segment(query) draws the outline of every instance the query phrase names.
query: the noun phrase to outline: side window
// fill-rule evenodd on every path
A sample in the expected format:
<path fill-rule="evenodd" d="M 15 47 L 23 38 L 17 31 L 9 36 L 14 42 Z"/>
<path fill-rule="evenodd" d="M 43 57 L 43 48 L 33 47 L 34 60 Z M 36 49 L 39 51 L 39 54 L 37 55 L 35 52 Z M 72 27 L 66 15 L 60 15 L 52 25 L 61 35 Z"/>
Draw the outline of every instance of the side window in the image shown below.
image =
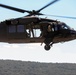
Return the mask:
<path fill-rule="evenodd" d="M 9 25 L 9 30 L 8 28 L 9 33 L 15 33 L 16 31 L 16 26 L 12 25 L 14 26 Z"/>
<path fill-rule="evenodd" d="M 24 25 L 17 25 L 17 32 L 24 32 Z"/>
<path fill-rule="evenodd" d="M 9 25 L 8 28 L 8 32 L 11 33 L 17 33 L 15 32 L 19 33 L 20 32 L 24 32 L 25 31 L 24 26 L 25 25 Z"/>

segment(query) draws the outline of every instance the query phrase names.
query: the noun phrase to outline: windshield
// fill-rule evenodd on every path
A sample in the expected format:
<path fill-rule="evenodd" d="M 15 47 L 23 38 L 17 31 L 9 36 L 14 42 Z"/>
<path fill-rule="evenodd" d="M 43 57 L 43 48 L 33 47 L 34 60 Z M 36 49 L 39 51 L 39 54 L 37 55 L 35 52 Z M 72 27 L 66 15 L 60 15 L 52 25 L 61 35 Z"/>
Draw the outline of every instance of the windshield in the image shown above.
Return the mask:
<path fill-rule="evenodd" d="M 64 23 L 62 23 L 62 28 L 65 29 L 71 29 L 69 26 Z"/>

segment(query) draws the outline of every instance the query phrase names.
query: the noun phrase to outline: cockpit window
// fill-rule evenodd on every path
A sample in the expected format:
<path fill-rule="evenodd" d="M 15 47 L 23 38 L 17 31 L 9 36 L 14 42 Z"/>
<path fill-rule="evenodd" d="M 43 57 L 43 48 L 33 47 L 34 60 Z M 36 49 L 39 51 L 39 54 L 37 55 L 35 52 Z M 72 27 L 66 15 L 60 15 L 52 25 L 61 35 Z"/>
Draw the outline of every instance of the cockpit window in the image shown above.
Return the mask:
<path fill-rule="evenodd" d="M 61 29 L 70 29 L 70 27 L 64 23 L 63 23 L 61 27 L 63 28 Z"/>
<path fill-rule="evenodd" d="M 63 30 L 64 29 L 68 29 L 68 27 L 64 25 L 62 25 Z"/>

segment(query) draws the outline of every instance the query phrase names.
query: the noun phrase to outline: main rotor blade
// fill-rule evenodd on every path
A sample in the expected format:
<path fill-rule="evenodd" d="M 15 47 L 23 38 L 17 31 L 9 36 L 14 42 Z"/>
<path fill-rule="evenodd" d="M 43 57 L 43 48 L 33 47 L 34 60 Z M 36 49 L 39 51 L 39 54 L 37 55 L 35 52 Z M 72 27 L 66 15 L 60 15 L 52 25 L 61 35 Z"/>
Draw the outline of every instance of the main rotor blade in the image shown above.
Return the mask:
<path fill-rule="evenodd" d="M 53 1 L 49 3 L 40 9 L 36 11 L 39 12 L 49 6 L 53 4 L 58 1 L 60 0 L 53 0 Z"/>
<path fill-rule="evenodd" d="M 76 17 L 67 16 L 63 16 L 55 15 L 50 15 L 44 14 L 42 15 L 51 16 L 56 17 L 65 18 L 72 19 L 76 19 Z"/>
<path fill-rule="evenodd" d="M 0 6 L 8 9 L 12 10 L 23 13 L 25 12 L 30 13 L 30 11 L 17 8 L 6 5 L 2 4 L 0 4 Z"/>

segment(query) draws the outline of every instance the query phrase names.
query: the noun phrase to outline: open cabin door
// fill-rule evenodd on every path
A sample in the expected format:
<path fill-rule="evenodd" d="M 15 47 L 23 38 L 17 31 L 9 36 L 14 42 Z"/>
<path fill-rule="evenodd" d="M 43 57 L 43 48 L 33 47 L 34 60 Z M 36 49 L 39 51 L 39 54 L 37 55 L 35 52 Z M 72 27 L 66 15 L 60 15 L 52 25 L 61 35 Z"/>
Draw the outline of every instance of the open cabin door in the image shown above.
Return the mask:
<path fill-rule="evenodd" d="M 13 39 L 18 38 L 18 39 L 27 38 L 38 38 L 39 37 L 41 32 L 40 29 L 34 29 L 36 28 L 31 29 L 29 28 L 25 28 L 28 26 L 24 25 L 9 25 L 8 24 L 7 29 L 8 38 L 15 38 Z"/>

